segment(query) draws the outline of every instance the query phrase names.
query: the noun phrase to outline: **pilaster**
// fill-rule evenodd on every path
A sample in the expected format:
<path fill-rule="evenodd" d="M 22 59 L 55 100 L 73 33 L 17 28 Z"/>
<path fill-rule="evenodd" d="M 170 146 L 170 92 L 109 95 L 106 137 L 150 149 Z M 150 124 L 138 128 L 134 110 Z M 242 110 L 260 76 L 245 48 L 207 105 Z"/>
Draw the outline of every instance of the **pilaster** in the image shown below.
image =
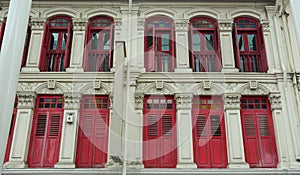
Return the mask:
<path fill-rule="evenodd" d="M 228 164 L 228 168 L 249 168 L 249 166 L 245 161 L 244 148 L 242 130 L 240 111 L 240 102 L 241 94 L 235 93 L 227 93 L 223 95 L 224 106 L 225 112 L 224 114 L 225 116 L 226 136 L 227 140 Z"/>
<path fill-rule="evenodd" d="M 72 44 L 70 62 L 70 67 L 66 69 L 66 72 L 82 72 L 84 71 L 83 68 L 84 50 L 85 43 L 86 27 L 87 19 L 80 18 L 77 18 L 73 19 L 73 33 Z"/>
<path fill-rule="evenodd" d="M 65 93 L 64 96 L 64 115 L 62 127 L 62 135 L 60 149 L 59 159 L 58 163 L 55 164 L 55 168 L 75 168 L 75 156 L 76 152 L 77 136 L 78 130 L 79 116 L 79 112 L 81 101 L 81 95 L 82 94 L 73 92 L 71 93 Z"/>
<path fill-rule="evenodd" d="M 5 169 L 6 168 L 25 168 L 27 167 L 26 160 L 27 162 L 27 157 L 30 138 L 32 123 L 32 122 L 34 111 L 33 111 L 35 104 L 36 93 L 34 92 L 29 92 L 23 91 L 21 92 L 17 92 L 18 100 L 18 108 L 15 126 L 12 143 L 11 152 L 9 157 L 9 161 L 4 164 Z"/>
<path fill-rule="evenodd" d="M 196 164 L 194 162 L 193 146 L 192 127 L 193 129 L 192 122 L 192 101 L 193 95 L 189 93 L 185 93 L 181 94 L 175 94 L 177 113 L 177 133 L 178 163 L 176 167 L 177 168 L 197 168 Z"/>
<path fill-rule="evenodd" d="M 222 72 L 238 72 L 238 70 L 235 65 L 235 61 L 233 45 L 232 34 L 232 26 L 233 22 L 232 20 L 224 19 L 219 19 L 218 22 L 220 32 L 220 36 L 222 60 L 222 66 L 223 64 Z"/>
<path fill-rule="evenodd" d="M 139 68 L 142 73 L 146 71 L 144 65 L 144 42 L 145 26 L 145 20 L 144 18 L 140 18 L 139 20 L 138 18 L 137 27 L 137 44 L 136 48 L 137 50 L 137 54 L 139 57 L 138 61 L 137 62 Z"/>
<path fill-rule="evenodd" d="M 41 50 L 44 32 L 44 25 L 46 21 L 46 19 L 44 18 L 31 18 L 31 34 L 29 46 L 27 59 L 26 66 L 22 68 L 21 72 L 38 72 L 40 71 L 38 67 L 40 59 Z"/>
<path fill-rule="evenodd" d="M 176 46 L 175 44 L 176 50 L 176 63 L 175 72 L 192 72 L 192 70 L 189 65 L 189 51 L 188 44 L 189 46 L 188 35 L 189 21 L 186 19 L 182 19 L 184 20 L 179 20 L 175 22 L 175 30 Z"/>

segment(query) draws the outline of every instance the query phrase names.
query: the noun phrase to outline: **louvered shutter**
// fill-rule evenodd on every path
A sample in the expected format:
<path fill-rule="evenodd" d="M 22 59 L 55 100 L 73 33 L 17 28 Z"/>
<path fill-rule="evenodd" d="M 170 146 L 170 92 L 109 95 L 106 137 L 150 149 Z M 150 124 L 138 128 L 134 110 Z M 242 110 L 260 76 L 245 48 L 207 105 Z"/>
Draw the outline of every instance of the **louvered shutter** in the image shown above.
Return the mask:
<path fill-rule="evenodd" d="M 5 21 L 2 21 L 1 25 L 0 34 L 0 50 L 1 52 L 2 43 L 4 35 L 5 27 Z"/>
<path fill-rule="evenodd" d="M 107 137 L 108 135 L 107 130 L 107 126 L 108 114 L 102 113 L 100 113 L 100 115 L 96 113 L 95 116 L 95 130 L 94 149 L 94 154 L 93 159 L 94 157 L 93 167 L 104 168 L 107 160 L 107 151 L 106 153 L 107 147 L 107 141 L 108 141 Z"/>
<path fill-rule="evenodd" d="M 261 62 L 261 66 L 262 70 L 260 71 L 264 72 L 267 72 L 268 68 L 268 64 L 266 52 L 265 42 L 264 40 L 263 25 L 260 25 L 259 28 L 259 32 L 258 30 L 260 41 L 260 46 Z"/>
<path fill-rule="evenodd" d="M 155 35 L 155 30 L 152 28 L 147 31 L 146 32 L 146 41 L 148 41 L 144 44 L 146 44 L 146 53 L 145 57 L 146 63 L 146 68 L 147 72 L 154 72 L 155 70 L 155 47 L 157 47 L 155 41 L 156 36 Z"/>
<path fill-rule="evenodd" d="M 47 53 L 49 40 L 50 31 L 49 30 L 49 26 L 48 22 L 45 22 L 44 25 L 43 39 L 42 41 L 41 52 L 40 56 L 39 67 L 40 71 L 47 71 L 46 62 L 48 61 L 47 59 L 47 55 L 46 57 Z"/>
<path fill-rule="evenodd" d="M 236 68 L 241 69 L 240 60 L 240 55 L 238 43 L 238 34 L 237 27 L 236 23 L 234 23 L 233 28 L 233 34 L 232 32 L 233 40 L 234 52 L 235 56 L 235 60 Z"/>
<path fill-rule="evenodd" d="M 197 163 L 198 167 L 205 168 L 211 167 L 210 166 L 210 162 L 209 164 L 210 159 L 209 140 L 210 139 L 208 136 L 208 130 L 207 126 L 208 124 L 206 120 L 206 116 L 204 115 L 198 115 L 197 117 L 196 124 L 197 130 L 196 149 L 196 155 L 195 159 Z"/>
<path fill-rule="evenodd" d="M 146 126 L 148 126 L 148 130 L 147 134 L 149 139 L 154 139 L 158 137 L 158 119 L 156 115 L 149 115 L 147 119 L 148 119 L 148 123 L 147 121 L 148 125 Z"/>

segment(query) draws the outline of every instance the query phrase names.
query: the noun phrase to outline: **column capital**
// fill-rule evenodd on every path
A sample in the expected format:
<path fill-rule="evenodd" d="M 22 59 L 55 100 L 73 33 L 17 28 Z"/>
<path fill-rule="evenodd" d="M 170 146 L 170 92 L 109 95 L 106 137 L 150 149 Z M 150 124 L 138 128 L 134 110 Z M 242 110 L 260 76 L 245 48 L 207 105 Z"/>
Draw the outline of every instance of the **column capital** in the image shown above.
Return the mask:
<path fill-rule="evenodd" d="M 224 32 L 226 31 L 231 32 L 232 30 L 233 20 L 229 19 L 219 19 L 218 22 L 218 24 L 220 31 L 224 31 Z"/>
<path fill-rule="evenodd" d="M 188 31 L 189 25 L 189 20 L 187 19 L 180 19 L 182 20 L 178 20 L 174 22 L 175 26 L 175 31 L 177 32 L 181 32 L 179 31 L 184 32 Z"/>
<path fill-rule="evenodd" d="M 86 23 L 88 22 L 88 19 L 84 18 L 74 18 L 73 21 L 73 30 L 76 31 L 85 31 L 86 27 Z"/>
<path fill-rule="evenodd" d="M 114 21 L 114 26 L 116 30 L 121 30 L 122 24 L 122 19 L 120 18 L 115 18 Z"/>
<path fill-rule="evenodd" d="M 143 105 L 144 97 L 144 93 L 142 92 L 136 92 L 135 95 L 135 110 L 143 110 Z"/>
<path fill-rule="evenodd" d="M 281 93 L 279 92 L 273 92 L 269 94 L 269 99 L 272 111 L 273 110 L 277 110 L 275 109 L 280 110 L 282 109 Z"/>
<path fill-rule="evenodd" d="M 261 24 L 263 27 L 263 31 L 266 32 L 270 32 L 270 24 L 269 20 L 265 19 L 266 20 L 261 20 Z"/>
<path fill-rule="evenodd" d="M 80 107 L 81 101 L 81 97 L 82 97 L 81 93 L 71 92 L 69 93 L 65 93 L 64 96 L 64 109 L 68 109 L 70 110 L 75 109 L 79 109 Z"/>
<path fill-rule="evenodd" d="M 240 109 L 240 104 L 241 94 L 239 93 L 225 93 L 224 95 L 223 93 L 223 98 L 225 110 L 230 109 Z"/>
<path fill-rule="evenodd" d="M 34 30 L 44 30 L 44 25 L 46 21 L 46 18 L 31 18 L 30 22 L 31 26 L 31 29 Z"/>
<path fill-rule="evenodd" d="M 137 26 L 138 30 L 145 30 L 145 23 L 146 23 L 145 19 L 138 19 Z"/>
<path fill-rule="evenodd" d="M 186 110 L 192 109 L 192 102 L 193 94 L 191 93 L 183 93 L 179 94 L 175 94 L 176 106 L 177 109 L 188 109 Z"/>
<path fill-rule="evenodd" d="M 265 6 L 266 11 L 269 18 L 274 16 L 276 12 L 275 6 Z"/>
<path fill-rule="evenodd" d="M 35 92 L 31 91 L 19 91 L 18 93 L 17 91 L 18 103 L 18 109 L 33 109 L 35 104 L 36 94 Z"/>

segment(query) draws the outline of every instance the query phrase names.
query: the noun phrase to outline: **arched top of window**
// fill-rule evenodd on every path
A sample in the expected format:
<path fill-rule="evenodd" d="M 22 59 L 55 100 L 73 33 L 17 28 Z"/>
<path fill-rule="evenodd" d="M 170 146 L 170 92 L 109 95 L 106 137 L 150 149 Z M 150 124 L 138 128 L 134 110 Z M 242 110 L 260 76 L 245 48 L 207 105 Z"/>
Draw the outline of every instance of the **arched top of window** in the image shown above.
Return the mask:
<path fill-rule="evenodd" d="M 196 18 L 192 18 L 190 21 L 190 25 L 194 28 L 197 28 L 202 29 L 200 28 L 204 29 L 202 28 L 211 29 L 215 29 L 213 28 L 217 27 L 216 22 L 215 20 L 207 17 L 195 17 Z"/>
<path fill-rule="evenodd" d="M 146 28 L 167 28 L 171 29 L 173 25 L 173 21 L 167 17 L 159 16 L 155 16 L 157 17 L 152 17 L 146 20 Z"/>
<path fill-rule="evenodd" d="M 71 22 L 72 24 L 72 18 L 68 16 L 56 16 L 49 19 L 50 28 L 51 27 L 67 27 Z"/>
<path fill-rule="evenodd" d="M 236 24 L 237 28 L 248 29 L 255 29 L 259 28 L 259 21 L 256 19 L 252 17 L 247 17 L 243 16 L 245 17 L 238 17 L 234 19 L 234 23 Z"/>
<path fill-rule="evenodd" d="M 108 27 L 112 26 L 113 22 L 113 19 L 111 17 L 103 16 L 95 16 L 97 17 L 93 17 L 89 19 L 89 26 L 94 27 L 100 27 L 100 28 L 104 27 Z"/>

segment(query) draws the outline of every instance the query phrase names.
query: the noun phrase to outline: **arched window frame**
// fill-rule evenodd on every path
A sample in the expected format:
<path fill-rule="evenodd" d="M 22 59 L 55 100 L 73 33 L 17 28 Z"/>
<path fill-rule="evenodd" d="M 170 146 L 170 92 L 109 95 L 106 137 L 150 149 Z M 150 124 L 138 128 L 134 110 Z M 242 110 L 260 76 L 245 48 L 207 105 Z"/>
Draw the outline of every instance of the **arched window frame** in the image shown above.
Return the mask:
<path fill-rule="evenodd" d="M 222 68 L 222 63 L 220 47 L 221 43 L 220 42 L 219 29 L 216 20 L 209 17 L 201 16 L 191 18 L 190 23 L 189 34 L 190 66 L 194 72 L 220 72 Z M 209 43 L 206 36 L 212 35 L 213 44 Z"/>
<path fill-rule="evenodd" d="M 235 56 L 235 60 L 236 66 L 240 72 L 267 72 L 268 68 L 268 64 L 267 62 L 265 45 L 264 40 L 263 27 L 258 20 L 252 17 L 245 16 L 241 16 L 234 19 L 233 32 L 233 39 Z M 253 36 L 257 38 L 254 43 L 250 44 L 253 46 L 250 46 L 248 38 Z M 242 46 L 240 42 L 242 38 Z"/>
<path fill-rule="evenodd" d="M 144 40 L 144 53 L 145 51 L 144 65 L 147 72 L 173 72 L 175 67 L 175 42 L 174 27 L 173 20 L 167 17 L 163 16 L 155 16 L 147 19 L 146 22 Z M 169 40 L 164 40 L 164 35 L 166 39 L 167 35 L 169 35 Z M 168 45 L 164 45 L 165 41 L 168 41 Z"/>
<path fill-rule="evenodd" d="M 67 70 L 65 69 L 69 66 L 72 38 L 72 18 L 68 16 L 64 15 L 59 15 L 48 19 L 44 26 L 44 33 L 43 37 L 41 53 L 39 67 L 41 71 L 46 72 L 61 72 Z M 56 33 L 57 39 L 57 44 L 55 45 L 53 41 L 51 44 L 51 37 L 55 32 Z M 63 22 L 61 21 L 56 22 L 58 21 L 56 20 L 64 20 Z M 55 46 L 55 49 L 52 48 Z M 64 44 L 62 43 L 64 40 Z"/>
<path fill-rule="evenodd" d="M 90 18 L 86 26 L 85 52 L 84 57 L 83 66 L 85 71 L 88 72 L 109 72 L 113 64 L 113 56 L 114 34 L 114 22 L 113 18 L 106 16 L 98 16 Z M 93 40 L 92 35 L 99 37 L 97 40 Z M 106 42 L 109 42 L 107 46 L 103 40 L 107 40 L 105 39 L 110 39 Z M 98 48 L 92 48 L 96 46 Z M 106 37 L 108 36 L 109 38 Z"/>

